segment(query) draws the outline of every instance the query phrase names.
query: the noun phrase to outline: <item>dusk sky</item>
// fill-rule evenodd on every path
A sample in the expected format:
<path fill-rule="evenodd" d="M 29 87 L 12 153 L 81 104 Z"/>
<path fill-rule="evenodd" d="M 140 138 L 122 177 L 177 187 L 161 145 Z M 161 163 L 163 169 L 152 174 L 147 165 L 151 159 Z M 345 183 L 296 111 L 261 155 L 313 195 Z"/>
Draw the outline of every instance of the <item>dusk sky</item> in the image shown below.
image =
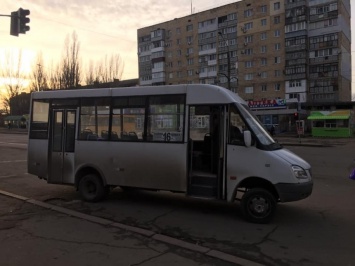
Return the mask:
<path fill-rule="evenodd" d="M 0 60 L 4 59 L 4 54 L 8 51 L 22 49 L 24 69 L 29 70 L 34 63 L 37 53 L 41 52 L 45 60 L 44 64 L 47 68 L 51 66 L 51 62 L 57 63 L 61 57 L 66 36 L 76 32 L 80 43 L 80 52 L 83 64 L 87 65 L 90 60 L 98 60 L 106 55 L 119 54 L 124 61 L 125 65 L 123 79 L 138 78 L 137 41 L 137 29 L 191 14 L 191 0 L 182 0 L 178 1 L 168 0 L 155 1 L 149 0 L 132 1 L 96 0 L 73 0 L 69 1 L 63 0 L 1 0 L 0 14 L 7 15 L 21 7 L 30 10 L 30 31 L 17 37 L 10 36 L 10 17 L 0 17 L 0 32 L 1 36 L 0 47 Z M 192 0 L 192 11 L 195 13 L 237 1 L 215 0 Z M 354 55 L 355 48 L 354 41 L 353 35 L 351 54 Z M 355 3 L 351 6 L 352 14 L 355 14 Z M 352 28 L 355 28 L 354 18 L 352 18 Z"/>

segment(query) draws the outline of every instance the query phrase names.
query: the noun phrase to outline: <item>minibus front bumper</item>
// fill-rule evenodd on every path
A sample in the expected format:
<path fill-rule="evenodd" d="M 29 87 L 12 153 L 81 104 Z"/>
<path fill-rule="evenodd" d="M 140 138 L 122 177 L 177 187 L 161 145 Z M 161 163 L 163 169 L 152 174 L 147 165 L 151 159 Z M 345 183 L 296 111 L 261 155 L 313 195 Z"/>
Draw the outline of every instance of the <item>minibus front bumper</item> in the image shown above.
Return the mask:
<path fill-rule="evenodd" d="M 300 200 L 306 198 L 311 195 L 313 187 L 313 180 L 308 182 L 293 184 L 287 183 L 280 183 L 275 185 L 275 187 L 279 195 L 280 202 L 288 202 Z"/>

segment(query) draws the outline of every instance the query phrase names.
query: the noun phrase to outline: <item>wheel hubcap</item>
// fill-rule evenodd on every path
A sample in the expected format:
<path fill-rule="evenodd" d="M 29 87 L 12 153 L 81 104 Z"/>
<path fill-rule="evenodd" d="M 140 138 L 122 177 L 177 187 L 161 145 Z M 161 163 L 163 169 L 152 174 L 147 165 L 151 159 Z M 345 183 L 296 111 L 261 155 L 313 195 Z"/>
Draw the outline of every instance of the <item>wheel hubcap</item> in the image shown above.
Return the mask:
<path fill-rule="evenodd" d="M 250 207 L 253 212 L 260 215 L 261 214 L 263 214 L 267 212 L 269 208 L 269 205 L 266 199 L 258 197 L 259 198 L 253 198 L 250 203 Z"/>

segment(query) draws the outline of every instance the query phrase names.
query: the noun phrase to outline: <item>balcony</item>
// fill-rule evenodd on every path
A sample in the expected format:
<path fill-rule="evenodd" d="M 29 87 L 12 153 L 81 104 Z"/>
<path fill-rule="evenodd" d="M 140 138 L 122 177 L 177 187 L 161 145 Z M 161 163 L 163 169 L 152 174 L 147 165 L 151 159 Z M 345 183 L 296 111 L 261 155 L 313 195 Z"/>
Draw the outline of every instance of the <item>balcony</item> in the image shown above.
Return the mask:
<path fill-rule="evenodd" d="M 314 43 L 309 45 L 310 51 L 315 50 L 327 48 L 338 47 L 338 40 L 334 40 L 332 41 L 328 41 L 324 42 Z"/>
<path fill-rule="evenodd" d="M 288 52 L 292 52 L 296 51 L 305 50 L 307 49 L 307 45 L 305 44 L 301 44 L 297 45 L 294 45 L 286 47 L 285 48 L 286 53 Z"/>
<path fill-rule="evenodd" d="M 335 11 L 331 11 L 326 13 L 321 14 L 311 15 L 309 20 L 310 22 L 314 22 L 338 17 L 338 10 L 333 10 Z"/>
<path fill-rule="evenodd" d="M 330 55 L 332 56 L 327 56 L 314 58 L 310 58 L 309 61 L 310 64 L 321 64 L 326 63 L 337 62 L 338 60 L 338 55 Z"/>
<path fill-rule="evenodd" d="M 287 3 L 287 1 L 285 1 L 285 7 L 286 9 L 290 9 L 301 6 L 305 6 L 307 4 L 306 2 L 308 1 L 304 0 L 300 0 L 298 1 L 294 1 L 291 3 Z"/>
<path fill-rule="evenodd" d="M 309 76 L 310 78 L 310 79 L 327 78 L 337 78 L 338 76 L 338 71 L 330 71 L 326 72 L 312 73 L 311 72 Z"/>

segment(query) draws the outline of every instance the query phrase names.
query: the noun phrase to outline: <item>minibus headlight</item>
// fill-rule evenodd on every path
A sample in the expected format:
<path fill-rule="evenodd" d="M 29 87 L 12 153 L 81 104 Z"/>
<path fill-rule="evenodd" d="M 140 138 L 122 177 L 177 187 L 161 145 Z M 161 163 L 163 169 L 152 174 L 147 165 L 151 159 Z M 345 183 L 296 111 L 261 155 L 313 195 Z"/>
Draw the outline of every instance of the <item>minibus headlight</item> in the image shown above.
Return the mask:
<path fill-rule="evenodd" d="M 299 166 L 292 166 L 292 169 L 296 178 L 301 179 L 307 179 L 308 177 L 307 173 L 304 169 Z"/>

